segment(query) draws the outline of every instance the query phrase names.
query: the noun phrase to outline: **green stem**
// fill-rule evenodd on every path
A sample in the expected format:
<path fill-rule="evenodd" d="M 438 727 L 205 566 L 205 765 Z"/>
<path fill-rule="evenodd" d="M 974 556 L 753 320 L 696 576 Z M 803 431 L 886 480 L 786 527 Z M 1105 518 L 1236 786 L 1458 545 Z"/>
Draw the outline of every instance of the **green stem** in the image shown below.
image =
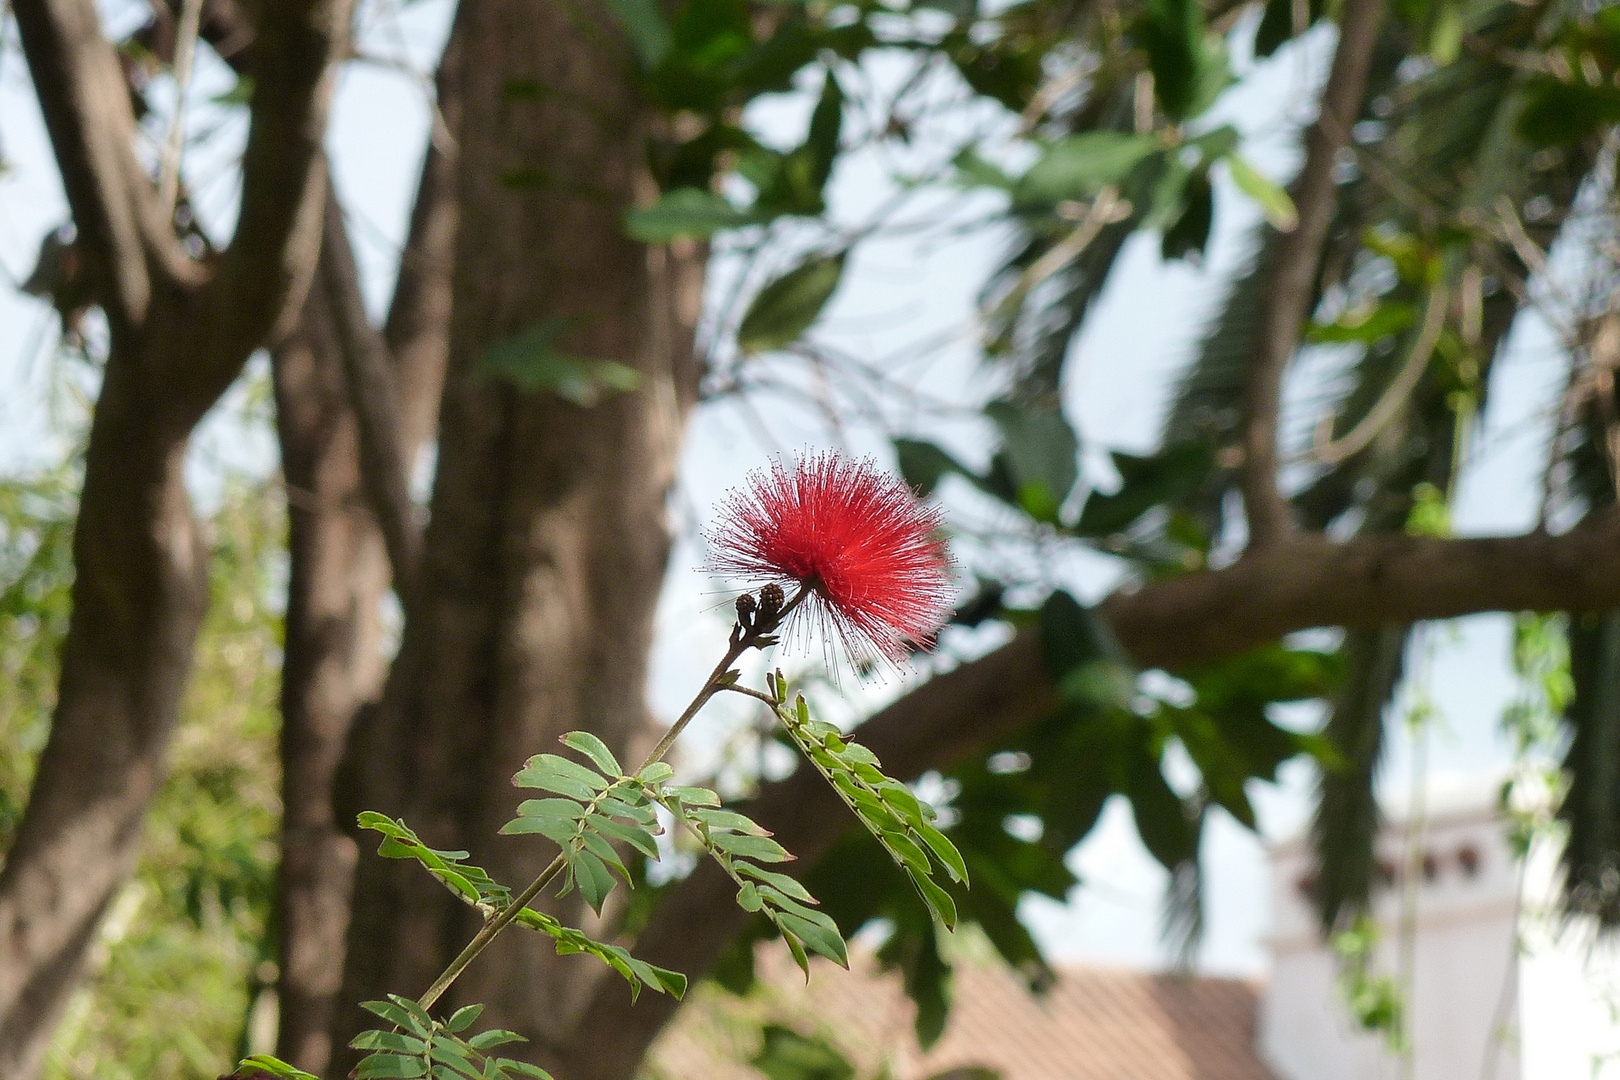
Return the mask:
<path fill-rule="evenodd" d="M 714 695 L 728 686 L 725 677 L 733 664 L 745 651 L 760 644 L 760 640 L 782 623 L 793 609 L 805 600 L 810 590 L 802 587 L 783 608 L 772 626 L 744 631 L 740 625 L 734 631 L 726 653 L 688 706 L 650 752 L 636 772 L 637 776 L 662 759 L 692 719 Z M 561 852 L 535 880 L 506 907 L 487 921 L 477 934 L 436 979 L 417 1001 L 424 1010 L 430 1008 L 470 964 L 562 870 L 567 860 Z"/>

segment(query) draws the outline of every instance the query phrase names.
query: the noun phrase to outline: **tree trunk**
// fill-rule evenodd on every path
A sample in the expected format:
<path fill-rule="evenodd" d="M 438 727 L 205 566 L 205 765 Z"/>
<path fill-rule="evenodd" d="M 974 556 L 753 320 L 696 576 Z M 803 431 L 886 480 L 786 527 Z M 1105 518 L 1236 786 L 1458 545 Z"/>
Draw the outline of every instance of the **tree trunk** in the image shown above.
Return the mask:
<path fill-rule="evenodd" d="M 354 714 L 378 695 L 383 679 L 381 601 L 390 577 L 382 538 L 362 498 L 355 420 L 348 407 L 328 304 L 322 289 L 312 289 L 296 334 L 273 353 L 277 417 L 288 502 L 290 564 L 281 699 L 281 743 L 283 820 L 278 884 L 280 1056 L 306 1070 L 322 1068 L 329 1057 L 328 1028 L 333 1003 L 341 985 L 340 956 L 347 920 L 356 848 L 353 840 L 337 827 L 332 802 L 333 780 Z"/>
<path fill-rule="evenodd" d="M 114 352 L 94 419 L 74 543 L 73 613 L 64 651 L 58 706 L 27 810 L 0 879 L 0 1076 L 20 1078 L 34 1075 L 103 914 L 133 868 L 144 810 L 163 777 L 163 756 L 190 670 L 193 644 L 207 600 L 207 553 L 189 509 L 182 473 L 187 429 L 152 421 L 166 411 L 126 358 Z"/>
<path fill-rule="evenodd" d="M 631 60 L 613 20 L 601 6 L 532 5 L 511 0 L 470 0 L 460 7 L 457 31 L 477 63 L 464 72 L 458 191 L 462 225 L 455 263 L 450 369 L 440 419 L 438 480 L 401 651 L 376 720 L 355 736 L 362 805 L 402 816 L 432 844 L 470 848 L 498 879 L 521 886 L 555 854 L 545 843 L 495 836 L 519 800 L 508 781 L 529 755 L 552 748 L 562 732 L 585 727 L 627 753 L 648 730 L 643 695 L 654 610 L 670 545 L 663 508 L 696 384 L 691 340 L 701 297 L 701 254 L 648 250 L 623 235 L 622 215 L 650 187 L 644 168 L 645 113 L 632 88 Z M 362 856 L 343 1001 L 420 992 L 477 928 L 476 916 L 415 867 Z M 556 958 L 549 942 L 514 932 L 470 969 L 453 997 L 487 1002 L 486 1020 L 545 1043 L 564 1034 L 600 969 L 589 960 Z M 567 327 L 556 347 L 571 356 L 620 362 L 640 373 L 640 388 L 583 405 L 497 379 L 479 363 L 487 348 L 534 326 Z M 514 99 L 507 89 L 517 81 L 548 88 L 541 98 Z M 364 1021 L 352 1010 L 338 1022 L 343 1039 Z"/>
<path fill-rule="evenodd" d="M 351 275 L 316 273 L 328 285 L 310 290 L 296 333 L 274 351 L 278 430 L 288 495 L 290 568 L 282 685 L 283 826 L 277 900 L 280 962 L 278 1056 L 306 1071 L 320 1074 L 332 1058 L 330 1038 L 351 904 L 356 847 L 334 799 L 340 763 L 357 714 L 376 705 L 386 674 L 381 606 L 392 576 L 383 536 L 367 503 L 353 390 L 346 382 L 342 335 L 334 325 L 335 289 L 348 289 L 351 311 L 359 311 L 358 280 Z M 389 316 L 378 345 L 390 361 L 398 431 L 391 433 L 409 461 L 429 438 L 436 417 L 448 347 L 450 269 L 455 232 L 454 157 L 429 146 Z M 438 105 L 452 131 L 458 118 L 453 41 L 447 45 L 438 78 Z M 325 243 L 349 244 L 341 230 Z"/>

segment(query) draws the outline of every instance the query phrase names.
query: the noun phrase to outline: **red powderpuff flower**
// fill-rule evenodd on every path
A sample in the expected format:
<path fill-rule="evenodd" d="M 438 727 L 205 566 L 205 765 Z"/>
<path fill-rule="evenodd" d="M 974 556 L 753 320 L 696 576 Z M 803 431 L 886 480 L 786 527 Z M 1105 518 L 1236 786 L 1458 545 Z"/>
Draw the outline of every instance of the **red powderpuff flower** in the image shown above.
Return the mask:
<path fill-rule="evenodd" d="M 790 618 L 804 611 L 836 633 L 858 664 L 882 657 L 896 663 L 906 658 L 908 642 L 926 648 L 949 614 L 952 594 L 949 559 L 940 533 L 940 512 L 922 505 L 906 484 L 867 461 L 850 461 L 830 452 L 800 459 L 789 469 L 780 462 L 750 475 L 746 489 L 731 492 L 722 505 L 719 522 L 705 534 L 711 548 L 710 569 L 725 575 L 785 587 L 791 600 L 796 587 L 808 593 Z"/>

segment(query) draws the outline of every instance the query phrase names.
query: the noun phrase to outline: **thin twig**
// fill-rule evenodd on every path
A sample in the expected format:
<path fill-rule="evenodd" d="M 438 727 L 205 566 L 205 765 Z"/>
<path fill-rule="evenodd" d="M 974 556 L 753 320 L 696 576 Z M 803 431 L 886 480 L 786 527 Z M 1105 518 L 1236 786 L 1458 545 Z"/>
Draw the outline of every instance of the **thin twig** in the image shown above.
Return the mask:
<path fill-rule="evenodd" d="M 1448 297 L 1445 288 L 1437 283 L 1431 288 L 1423 322 L 1406 360 L 1396 377 L 1365 416 L 1344 436 L 1336 440 L 1326 439 L 1332 420 L 1323 421 L 1328 427 L 1317 430 L 1320 437 L 1308 456 L 1326 465 L 1336 464 L 1364 450 L 1399 412 L 1411 394 L 1427 367 L 1444 326 Z"/>
<path fill-rule="evenodd" d="M 1133 211 L 1130 202 L 1119 198 L 1118 188 L 1109 184 L 1098 194 L 1077 226 L 1066 236 L 1043 254 L 1022 273 L 1016 283 L 984 321 L 991 323 L 1004 317 L 1017 307 L 1032 290 L 1073 261 L 1093 242 L 1106 225 L 1123 220 Z"/>
<path fill-rule="evenodd" d="M 362 488 L 382 533 L 392 569 L 395 588 L 404 601 L 410 592 L 421 548 L 421 531 L 409 489 L 409 463 L 400 442 L 401 426 L 393 366 L 381 334 L 370 323 L 363 304 L 357 270 L 342 210 L 329 183 L 318 267 L 336 328 L 347 396 L 357 422 Z"/>
<path fill-rule="evenodd" d="M 180 164 L 184 141 L 184 120 L 203 0 L 183 0 L 178 26 L 173 65 L 176 88 L 174 105 L 165 141 L 160 172 L 160 199 L 166 217 L 173 215 L 178 195 Z"/>

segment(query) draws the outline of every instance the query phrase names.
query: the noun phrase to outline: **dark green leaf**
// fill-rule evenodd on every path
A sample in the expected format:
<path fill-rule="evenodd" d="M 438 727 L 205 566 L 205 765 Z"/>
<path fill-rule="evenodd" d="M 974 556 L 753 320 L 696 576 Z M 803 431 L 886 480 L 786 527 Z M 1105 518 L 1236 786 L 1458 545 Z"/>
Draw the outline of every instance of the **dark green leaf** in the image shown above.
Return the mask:
<path fill-rule="evenodd" d="M 577 883 L 583 896 L 593 909 L 600 913 L 601 907 L 613 887 L 613 881 L 609 871 L 601 859 L 589 852 L 581 852 L 576 854 L 571 863 Z"/>
<path fill-rule="evenodd" d="M 741 858 L 768 863 L 778 863 L 792 860 L 793 856 L 775 841 L 767 837 L 748 834 L 717 832 L 709 836 L 713 846 L 736 858 Z"/>
<path fill-rule="evenodd" d="M 1268 57 L 1283 43 L 1293 38 L 1297 29 L 1303 30 L 1321 18 L 1324 6 L 1323 0 L 1309 0 L 1306 27 L 1296 28 L 1294 24 L 1294 12 L 1297 0 L 1268 0 L 1263 16 L 1257 28 L 1253 53 L 1258 57 Z"/>
<path fill-rule="evenodd" d="M 394 1051 L 409 1054 L 420 1054 L 426 1049 L 427 1043 L 422 1039 L 409 1036 L 402 1033 L 371 1030 L 360 1033 L 348 1044 L 353 1049 Z"/>
<path fill-rule="evenodd" d="M 1164 232 L 1161 244 L 1161 255 L 1165 260 L 1184 259 L 1195 264 L 1201 261 L 1209 238 L 1213 220 L 1213 194 L 1207 170 L 1197 170 L 1189 176 L 1183 190 L 1183 207 L 1171 225 Z"/>
<path fill-rule="evenodd" d="M 562 740 L 564 744 L 590 758 L 606 777 L 616 778 L 622 775 L 623 771 L 616 758 L 602 740 L 593 734 L 585 731 L 573 731 L 564 735 Z"/>
<path fill-rule="evenodd" d="M 1534 80 L 1526 90 L 1526 103 L 1519 119 L 1519 131 L 1532 144 L 1546 146 L 1576 143 L 1592 136 L 1603 128 L 1620 121 L 1620 89 L 1606 85 L 1593 86 L 1564 82 L 1550 78 Z"/>
<path fill-rule="evenodd" d="M 932 495 L 943 477 L 950 472 L 964 473 L 963 469 L 950 455 L 931 443 L 907 439 L 898 438 L 892 441 L 897 454 L 899 470 L 903 478 L 925 498 Z"/>
<path fill-rule="evenodd" d="M 532 757 L 514 778 L 513 782 L 516 786 L 549 790 L 583 802 L 592 799 L 597 793 L 606 789 L 609 785 L 600 775 L 576 763 L 552 754 L 540 754 Z"/>
<path fill-rule="evenodd" d="M 968 879 L 968 871 L 963 857 L 952 842 L 941 831 L 926 823 L 915 823 L 913 827 L 955 881 L 966 883 Z"/>
<path fill-rule="evenodd" d="M 911 871 L 928 876 L 932 870 L 931 862 L 922 847 L 903 833 L 885 830 L 882 835 L 882 840 L 886 847 Z"/>
<path fill-rule="evenodd" d="M 361 1007 L 386 1021 L 400 1027 L 416 1029 L 417 1023 L 408 1012 L 397 1005 L 387 1001 L 370 1001 L 361 1003 Z M 418 1034 L 426 1035 L 427 1031 L 419 1031 Z"/>
<path fill-rule="evenodd" d="M 799 339 L 817 319 L 837 288 L 845 265 L 845 252 L 830 256 L 813 256 L 791 271 L 766 285 L 755 298 L 740 323 L 737 333 L 737 344 L 742 351 L 750 354 L 781 348 Z"/>
<path fill-rule="evenodd" d="M 810 153 L 812 164 L 809 177 L 810 184 L 819 192 L 823 190 L 830 176 L 839 151 L 844 96 L 840 85 L 833 71 L 829 68 L 825 74 L 822 94 L 812 114 L 804 148 Z"/>
<path fill-rule="evenodd" d="M 706 808 L 696 808 L 689 811 L 687 817 L 711 828 L 757 835 L 768 835 L 762 827 L 744 815 L 732 811 Z"/>
<path fill-rule="evenodd" d="M 467 1076 L 478 1077 L 480 1070 L 456 1043 L 453 1036 L 449 1038 L 439 1037 L 433 1040 L 430 1056 L 434 1061 L 449 1067 Z"/>
<path fill-rule="evenodd" d="M 1202 6 L 1197 0 L 1148 0 L 1143 17 L 1137 28 L 1137 36 L 1148 56 L 1156 93 L 1162 107 L 1173 120 L 1183 120 L 1192 114 L 1199 78 L 1199 69 L 1203 56 L 1204 21 Z"/>
<path fill-rule="evenodd" d="M 1214 456 L 1206 441 L 1192 441 L 1169 447 L 1154 455 L 1145 457 L 1116 452 L 1110 456 L 1122 480 L 1121 487 L 1112 494 L 1093 493 L 1086 500 L 1074 531 L 1083 536 L 1104 536 L 1125 531 L 1152 508 L 1195 489 L 1214 466 Z"/>
<path fill-rule="evenodd" d="M 649 859 L 657 860 L 660 856 L 655 838 L 643 827 L 623 824 L 596 814 L 590 820 L 590 827 L 608 838 L 622 841 L 634 847 Z"/>
<path fill-rule="evenodd" d="M 1021 408 L 1005 402 L 996 402 L 986 407 L 985 412 L 999 427 L 1002 439 L 1002 458 L 1015 490 L 1017 503 L 1035 520 L 1054 523 L 1078 476 L 1078 438 L 1059 408 Z"/>
<path fill-rule="evenodd" d="M 979 156 L 973 148 L 969 147 L 961 151 L 952 161 L 963 184 L 967 186 L 991 187 L 1005 191 L 1012 191 L 1015 182 L 1002 169 Z"/>
<path fill-rule="evenodd" d="M 511 1043 L 527 1041 L 524 1037 L 508 1030 L 500 1029 L 492 1029 L 473 1036 L 466 1041 L 468 1045 L 480 1051 Z"/>
<path fill-rule="evenodd" d="M 483 1010 L 484 1006 L 480 1004 L 473 1004 L 457 1009 L 445 1023 L 445 1027 L 452 1032 L 460 1032 L 465 1030 L 474 1023 Z"/>
<path fill-rule="evenodd" d="M 823 924 L 789 912 L 776 912 L 773 919 L 781 929 L 797 938 L 811 950 L 848 968 L 847 950 L 843 938 L 830 922 Z"/>
<path fill-rule="evenodd" d="M 371 1078 L 413 1078 L 425 1076 L 428 1068 L 419 1057 L 403 1057 L 381 1052 L 367 1056 L 359 1063 L 353 1075 L 359 1080 L 371 1080 Z"/>
<path fill-rule="evenodd" d="M 957 910 L 954 901 L 946 891 L 932 880 L 928 874 L 911 872 L 908 876 L 932 911 L 947 929 L 954 929 L 957 921 Z"/>
<path fill-rule="evenodd" d="M 734 867 L 739 874 L 754 878 L 777 889 L 786 895 L 803 902 L 814 903 L 814 899 L 810 892 L 797 880 L 784 874 L 766 870 L 747 862 L 737 862 Z"/>

